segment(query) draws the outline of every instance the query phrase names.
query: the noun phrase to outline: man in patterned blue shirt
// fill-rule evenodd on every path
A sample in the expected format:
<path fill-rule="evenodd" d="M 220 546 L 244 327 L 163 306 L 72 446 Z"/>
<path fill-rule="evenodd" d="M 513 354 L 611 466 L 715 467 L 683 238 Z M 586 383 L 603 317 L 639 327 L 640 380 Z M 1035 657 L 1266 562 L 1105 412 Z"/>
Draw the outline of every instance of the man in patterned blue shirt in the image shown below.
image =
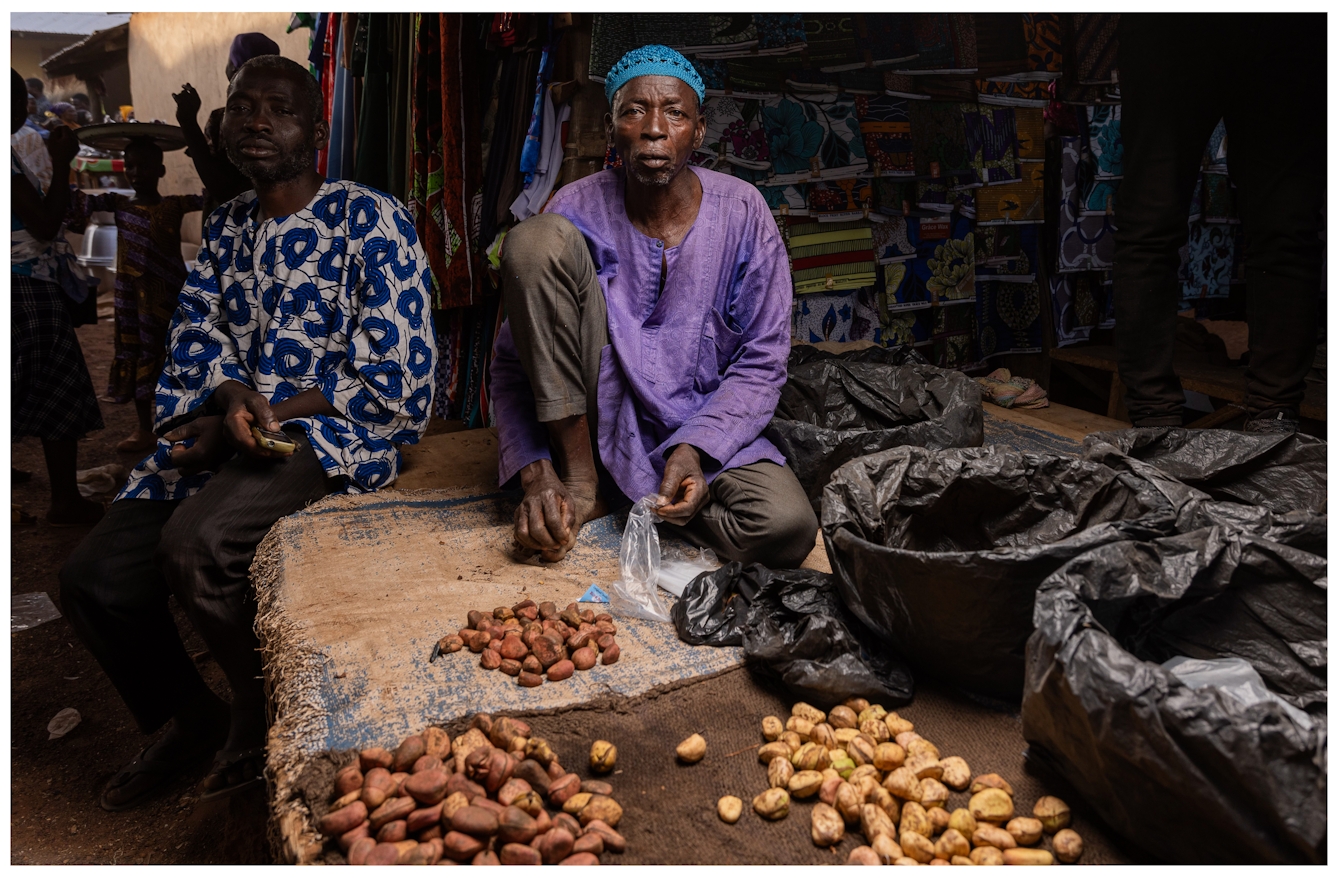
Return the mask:
<path fill-rule="evenodd" d="M 328 139 L 319 86 L 304 67 L 271 54 L 245 63 L 230 84 L 221 133 L 230 158 L 256 187 L 217 209 L 208 219 L 201 253 L 181 293 L 155 398 L 159 448 L 135 468 L 127 486 L 61 571 L 62 603 L 72 624 L 118 689 L 144 733 L 168 730 L 112 778 L 101 796 L 102 807 L 120 811 L 144 800 L 197 760 L 221 747 L 202 786 L 208 797 L 259 782 L 266 729 L 262 669 L 253 628 L 255 602 L 247 574 L 257 546 L 275 521 L 330 493 L 371 491 L 388 486 L 399 472 L 399 444 L 416 442 L 427 425 L 436 345 L 430 318 L 431 277 L 409 213 L 396 199 L 356 183 L 321 179 L 312 158 Z M 166 600 L 174 594 L 227 677 L 233 700 L 225 704 L 207 688 L 181 642 Z M 285 453 L 259 445 L 252 428 L 281 432 L 295 448 Z"/>

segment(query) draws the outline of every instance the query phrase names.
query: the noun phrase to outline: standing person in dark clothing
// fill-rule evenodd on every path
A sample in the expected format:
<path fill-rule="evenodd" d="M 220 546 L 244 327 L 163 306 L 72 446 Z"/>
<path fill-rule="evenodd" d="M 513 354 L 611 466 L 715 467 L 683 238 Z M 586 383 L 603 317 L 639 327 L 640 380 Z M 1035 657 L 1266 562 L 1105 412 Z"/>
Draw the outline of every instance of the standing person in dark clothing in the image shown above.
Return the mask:
<path fill-rule="evenodd" d="M 220 136 L 223 107 L 212 110 L 203 132 L 198 123 L 198 114 L 202 105 L 200 96 L 190 83 L 185 83 L 181 92 L 173 95 L 177 105 L 176 118 L 185 136 L 189 155 L 205 188 L 203 218 L 207 219 L 215 207 L 252 188 L 251 183 L 229 159 Z M 244 33 L 234 37 L 225 69 L 226 78 L 231 82 L 237 70 L 250 59 L 262 55 L 280 55 L 280 49 L 274 41 L 259 33 Z"/>
<path fill-rule="evenodd" d="M 1179 287 L 1177 250 L 1186 242 L 1188 212 L 1204 147 L 1219 119 L 1226 118 L 1229 169 L 1241 215 L 1245 249 L 1250 359 L 1246 370 L 1248 431 L 1291 432 L 1297 429 L 1305 377 L 1312 364 L 1317 340 L 1322 243 L 1319 238 L 1326 172 L 1325 17 L 1319 14 L 1125 14 L 1121 18 L 1119 38 L 1124 178 L 1118 193 L 1115 270 L 1116 342 L 1129 415 L 1135 426 L 1181 426 L 1184 392 L 1171 364 Z M 1267 59 L 1267 75 L 1261 75 L 1260 59 Z"/>
<path fill-rule="evenodd" d="M 71 192 L 61 179 L 44 194 L 40 182 L 11 149 L 11 268 L 10 297 L 11 331 L 11 436 L 36 436 L 42 441 L 51 490 L 48 523 L 59 526 L 92 525 L 103 516 L 102 506 L 80 496 L 76 480 L 77 443 L 86 433 L 103 428 L 100 410 L 86 364 L 72 325 L 66 298 L 77 293 L 81 279 L 70 270 L 73 258 L 62 227 Z M 79 150 L 75 132 L 62 126 L 46 143 L 56 169 L 67 169 Z M 12 68 L 11 133 L 23 126 L 27 113 L 25 82 Z"/>

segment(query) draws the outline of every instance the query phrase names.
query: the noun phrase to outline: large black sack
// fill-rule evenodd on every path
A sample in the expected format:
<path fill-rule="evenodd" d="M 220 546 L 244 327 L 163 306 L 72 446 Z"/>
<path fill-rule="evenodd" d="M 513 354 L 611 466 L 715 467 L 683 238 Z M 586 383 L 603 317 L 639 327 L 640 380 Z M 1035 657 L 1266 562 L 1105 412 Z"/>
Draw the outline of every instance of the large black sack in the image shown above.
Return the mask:
<path fill-rule="evenodd" d="M 836 704 L 854 696 L 889 703 L 904 703 L 913 696 L 913 679 L 904 665 L 887 654 L 876 638 L 842 606 L 832 575 L 804 569 L 773 571 L 763 565 L 734 562 L 693 579 L 670 612 L 680 638 L 689 644 L 719 646 L 742 645 L 750 668 L 783 684 L 795 697 L 820 704 Z"/>
<path fill-rule="evenodd" d="M 1225 526 L 1150 541 L 1105 544 L 1070 562 L 1048 579 L 1037 594 L 1034 615 L 1036 630 L 1027 646 L 1027 674 L 1021 719 L 1030 754 L 1065 776 L 1107 823 L 1160 858 L 1177 863 L 1317 863 L 1326 861 L 1327 687 L 1326 559 Z M 1249 662 L 1274 694 L 1309 713 L 1310 722 L 1299 721 L 1273 701 L 1245 705 L 1214 686 L 1192 689 L 1160 664 L 1178 654 L 1203 659 L 1240 658 Z"/>
<path fill-rule="evenodd" d="M 1021 453 L 989 445 L 985 448 L 938 451 L 904 447 L 857 459 L 838 469 L 824 491 L 821 520 L 829 558 L 846 604 L 861 621 L 889 639 L 910 664 L 913 671 L 977 693 L 1016 701 L 1021 696 L 1026 642 L 1032 630 L 1032 602 L 1039 584 L 1067 561 L 1098 545 L 1128 539 L 1148 539 L 1173 532 L 1176 506 L 1161 487 L 1137 474 L 1070 457 Z"/>
<path fill-rule="evenodd" d="M 1127 430 L 1090 434 L 1084 442 L 1088 459 L 1105 459 L 1111 447 L 1133 458 L 1155 466 L 1165 474 L 1218 500 L 1261 506 L 1275 513 L 1305 512 L 1323 514 L 1327 512 L 1327 442 L 1304 434 L 1262 434 L 1223 430 L 1193 430 L 1181 428 L 1136 428 Z"/>
<path fill-rule="evenodd" d="M 813 361 L 834 359 L 849 362 L 871 362 L 892 365 L 919 364 L 929 366 L 929 361 L 910 345 L 887 347 L 872 345 L 859 349 L 835 353 L 808 344 L 792 345 L 787 361 L 787 368 Z"/>
<path fill-rule="evenodd" d="M 784 454 L 817 512 L 820 508 L 821 492 L 834 471 L 849 460 L 905 444 L 936 449 L 979 446 L 983 440 L 983 413 L 980 387 L 962 373 L 911 361 L 908 355 L 856 352 L 838 357 L 819 351 L 813 355 L 791 355 L 792 364 L 774 415 L 764 434 Z M 893 364 L 898 358 L 907 360 L 898 366 Z"/>

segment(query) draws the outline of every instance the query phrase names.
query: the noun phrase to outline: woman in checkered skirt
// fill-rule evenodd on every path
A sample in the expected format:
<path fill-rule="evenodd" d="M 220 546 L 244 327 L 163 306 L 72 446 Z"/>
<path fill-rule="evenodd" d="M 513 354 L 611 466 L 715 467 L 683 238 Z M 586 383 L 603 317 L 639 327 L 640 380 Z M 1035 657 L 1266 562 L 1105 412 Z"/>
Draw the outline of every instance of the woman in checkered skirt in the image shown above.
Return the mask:
<path fill-rule="evenodd" d="M 53 497 L 46 521 L 59 527 L 92 524 L 102 517 L 103 505 L 83 499 L 76 484 L 77 441 L 86 433 L 104 427 L 89 373 L 69 316 L 67 295 L 79 300 L 88 294 L 87 284 L 71 271 L 73 256 L 63 236 L 62 223 L 71 196 L 64 175 L 78 150 L 78 140 L 71 129 L 53 131 L 47 143 L 57 175 L 45 196 L 35 177 L 11 148 L 11 255 L 12 437 L 35 436 L 41 438 Z M 20 75 L 11 68 L 13 87 L 11 131 L 17 131 L 26 118 L 26 86 Z"/>

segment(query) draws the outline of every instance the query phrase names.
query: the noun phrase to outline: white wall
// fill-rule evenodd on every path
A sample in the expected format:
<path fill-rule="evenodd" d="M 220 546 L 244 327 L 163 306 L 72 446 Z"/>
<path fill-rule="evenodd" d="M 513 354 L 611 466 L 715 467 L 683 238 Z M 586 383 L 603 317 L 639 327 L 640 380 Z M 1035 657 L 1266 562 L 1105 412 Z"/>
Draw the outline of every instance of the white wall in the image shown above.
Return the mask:
<path fill-rule="evenodd" d="M 210 112 L 224 103 L 227 83 L 224 71 L 231 42 L 237 33 L 260 32 L 277 42 L 283 55 L 306 65 L 311 29 L 304 28 L 285 34 L 291 11 L 248 13 L 134 13 L 130 19 L 129 56 L 131 87 L 136 118 L 142 121 L 158 119 L 176 125 L 173 95 L 187 81 L 194 86 L 203 100 L 198 123 L 204 126 Z M 181 150 L 166 155 L 167 175 L 159 189 L 165 194 L 197 193 L 202 187 L 189 158 Z M 191 214 L 182 227 L 195 230 L 194 240 L 198 241 L 199 215 Z"/>

